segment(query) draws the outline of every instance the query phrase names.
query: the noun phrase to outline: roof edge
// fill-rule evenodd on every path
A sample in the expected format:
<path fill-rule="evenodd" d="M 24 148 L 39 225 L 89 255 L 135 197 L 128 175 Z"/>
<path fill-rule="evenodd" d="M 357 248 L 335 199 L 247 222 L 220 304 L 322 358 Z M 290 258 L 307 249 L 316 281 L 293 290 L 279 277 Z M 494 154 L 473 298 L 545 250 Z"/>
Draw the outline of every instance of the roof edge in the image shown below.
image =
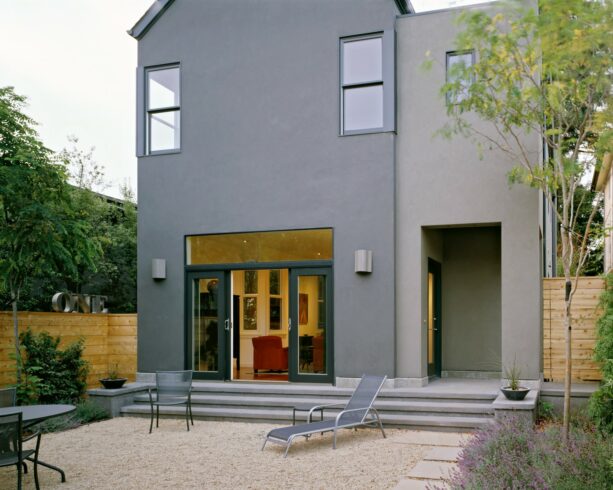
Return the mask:
<path fill-rule="evenodd" d="M 174 0 L 155 0 L 153 4 L 149 8 L 130 30 L 127 31 L 129 35 L 139 40 L 144 36 L 153 25 L 170 6 Z"/>
<path fill-rule="evenodd" d="M 396 5 L 402 15 L 410 14 L 415 12 L 410 0 L 395 0 Z"/>

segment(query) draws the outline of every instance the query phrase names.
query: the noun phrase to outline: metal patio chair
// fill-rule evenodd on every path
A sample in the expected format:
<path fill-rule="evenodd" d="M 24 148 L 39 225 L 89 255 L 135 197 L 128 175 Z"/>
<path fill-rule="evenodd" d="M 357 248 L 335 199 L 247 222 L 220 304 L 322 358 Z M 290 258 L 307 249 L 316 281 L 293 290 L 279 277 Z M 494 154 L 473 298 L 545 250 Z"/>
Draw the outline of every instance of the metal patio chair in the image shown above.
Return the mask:
<path fill-rule="evenodd" d="M 154 399 L 151 388 L 148 389 L 151 411 L 150 433 L 152 432 L 154 411 L 154 405 L 156 408 L 156 427 L 159 427 L 159 406 L 172 406 L 185 404 L 185 415 L 188 432 L 190 430 L 189 421 L 193 426 L 193 420 L 191 404 L 191 392 L 193 371 L 189 370 L 183 371 L 160 371 L 156 372 L 156 395 Z"/>
<path fill-rule="evenodd" d="M 0 415 L 0 467 L 11 466 L 16 465 L 18 474 L 17 483 L 17 489 L 22 489 L 22 469 L 25 465 L 25 459 L 34 463 L 34 477 L 36 490 L 40 489 L 38 477 L 38 456 L 40 444 L 41 433 L 37 432 L 24 439 L 22 435 L 22 413 L 18 412 L 12 414 Z M 36 442 L 35 449 L 23 449 L 21 443 L 36 438 Z"/>
<path fill-rule="evenodd" d="M 10 388 L 6 388 L 0 389 L 0 407 L 11 407 L 16 405 L 16 390 L 15 386 Z"/>
<path fill-rule="evenodd" d="M 387 376 L 377 376 L 363 375 L 359 384 L 346 405 L 342 403 L 313 406 L 308 415 L 308 423 L 274 429 L 267 434 L 261 449 L 262 451 L 268 441 L 287 446 L 283 457 L 286 457 L 293 440 L 300 436 L 309 436 L 317 432 L 326 432 L 333 431 L 333 449 L 336 449 L 337 430 L 343 428 L 356 428 L 360 426 L 378 425 L 385 439 L 386 436 L 378 413 L 373 405 L 384 383 Z M 344 409 L 333 419 L 311 422 L 313 412 L 323 408 L 344 406 Z"/>

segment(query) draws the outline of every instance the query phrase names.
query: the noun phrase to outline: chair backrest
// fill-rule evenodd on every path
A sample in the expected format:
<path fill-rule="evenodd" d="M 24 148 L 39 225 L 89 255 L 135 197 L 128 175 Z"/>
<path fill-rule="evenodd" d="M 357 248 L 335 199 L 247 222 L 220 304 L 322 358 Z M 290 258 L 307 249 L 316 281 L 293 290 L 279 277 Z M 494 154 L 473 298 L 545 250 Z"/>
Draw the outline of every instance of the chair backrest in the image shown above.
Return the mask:
<path fill-rule="evenodd" d="M 193 372 L 192 370 L 185 370 L 181 371 L 160 371 L 156 372 L 157 401 L 162 401 L 179 397 L 187 397 L 191 389 Z"/>
<path fill-rule="evenodd" d="M 344 410 L 362 409 L 342 415 L 338 423 L 356 423 L 363 422 L 369 410 L 372 406 L 385 381 L 388 376 L 381 376 L 363 375 L 359 383 L 347 404 Z"/>
<path fill-rule="evenodd" d="M 0 415 L 0 460 L 16 456 L 20 458 L 21 448 L 22 420 L 22 412 Z"/>
<path fill-rule="evenodd" d="M 271 335 L 269 336 L 252 337 L 252 344 L 254 348 L 265 348 L 282 349 L 282 339 L 278 336 Z"/>
<path fill-rule="evenodd" d="M 11 407 L 16 405 L 16 390 L 15 386 L 10 388 L 6 388 L 0 389 L 0 407 Z"/>

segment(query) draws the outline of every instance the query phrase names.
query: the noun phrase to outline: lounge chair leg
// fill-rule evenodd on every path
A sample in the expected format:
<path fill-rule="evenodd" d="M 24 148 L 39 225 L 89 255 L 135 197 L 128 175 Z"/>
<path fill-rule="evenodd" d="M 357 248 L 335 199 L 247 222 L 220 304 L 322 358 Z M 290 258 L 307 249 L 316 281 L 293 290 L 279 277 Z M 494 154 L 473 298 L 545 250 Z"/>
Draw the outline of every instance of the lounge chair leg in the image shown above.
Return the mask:
<path fill-rule="evenodd" d="M 263 444 L 261 448 L 261 451 L 263 451 L 267 442 L 268 442 L 268 438 L 266 437 Z"/>
<path fill-rule="evenodd" d="M 189 407 L 189 412 L 192 426 L 194 425 L 193 418 L 193 416 L 191 402 L 190 400 Z"/>
<path fill-rule="evenodd" d="M 187 404 L 186 406 L 186 410 L 185 415 L 186 419 L 187 431 L 190 431 L 189 423 L 189 419 L 188 414 L 189 408 Z"/>
<path fill-rule="evenodd" d="M 337 432 L 337 431 L 336 427 L 333 432 L 334 432 L 333 439 L 333 449 L 336 449 Z"/>
<path fill-rule="evenodd" d="M 386 438 L 386 435 L 381 422 L 378 412 L 374 407 L 373 409 L 372 409 L 376 416 L 377 421 L 380 429 L 384 438 Z"/>
<path fill-rule="evenodd" d="M 151 411 L 150 424 L 150 428 L 149 432 L 151 435 L 153 424 L 154 414 L 154 410 L 152 405 L 151 407 Z"/>
<path fill-rule="evenodd" d="M 293 437 L 290 437 L 288 440 L 287 446 L 284 454 L 284 458 L 286 458 L 290 447 L 293 441 Z"/>
<path fill-rule="evenodd" d="M 159 428 L 159 405 L 157 405 L 156 408 L 156 428 Z"/>

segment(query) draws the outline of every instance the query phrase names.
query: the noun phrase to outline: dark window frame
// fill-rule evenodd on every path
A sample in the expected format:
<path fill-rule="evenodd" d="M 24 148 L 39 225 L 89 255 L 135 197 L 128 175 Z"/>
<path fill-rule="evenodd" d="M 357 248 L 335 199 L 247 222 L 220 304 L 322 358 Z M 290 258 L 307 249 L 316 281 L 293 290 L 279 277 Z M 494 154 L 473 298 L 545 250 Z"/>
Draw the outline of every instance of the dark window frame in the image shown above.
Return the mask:
<path fill-rule="evenodd" d="M 148 66 L 144 68 L 143 86 L 144 106 L 144 147 L 146 156 L 180 153 L 182 146 L 182 113 L 181 109 L 182 93 L 182 87 L 181 64 L 178 62 L 160 65 Z M 151 72 L 172 69 L 179 69 L 179 105 L 176 105 L 151 109 L 149 107 L 149 75 Z M 156 114 L 167 113 L 173 112 L 178 112 L 178 122 L 179 141 L 178 148 L 151 151 L 151 125 L 150 121 L 152 116 Z"/>

